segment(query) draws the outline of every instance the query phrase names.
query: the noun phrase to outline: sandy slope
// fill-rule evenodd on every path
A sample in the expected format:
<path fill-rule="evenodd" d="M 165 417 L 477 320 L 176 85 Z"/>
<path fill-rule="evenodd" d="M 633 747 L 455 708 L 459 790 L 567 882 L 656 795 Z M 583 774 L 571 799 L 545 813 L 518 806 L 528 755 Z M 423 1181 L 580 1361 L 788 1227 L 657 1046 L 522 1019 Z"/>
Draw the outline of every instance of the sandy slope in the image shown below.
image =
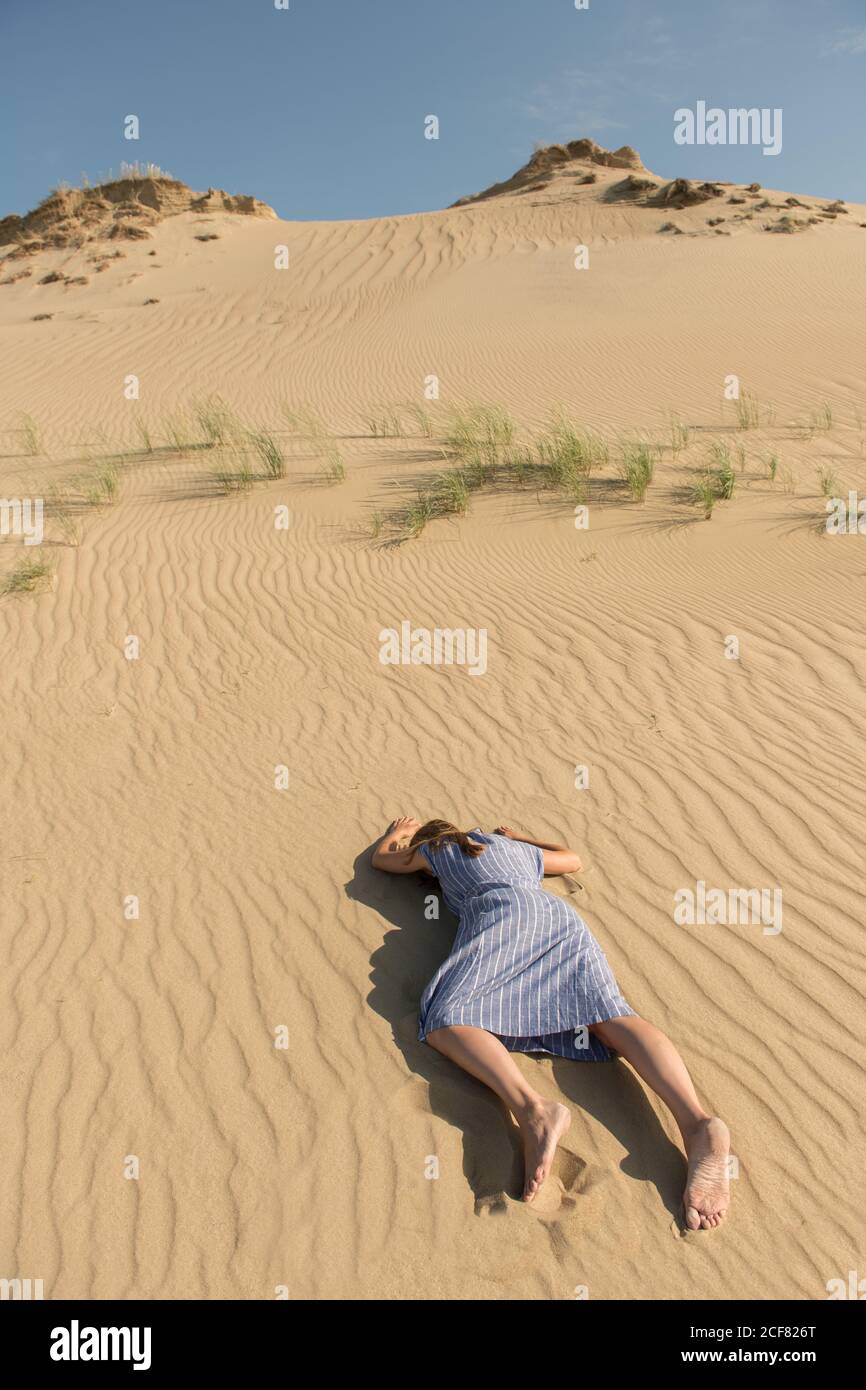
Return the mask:
<path fill-rule="evenodd" d="M 718 238 L 705 226 L 719 202 L 670 215 L 693 235 L 658 234 L 667 214 L 604 200 L 622 171 L 604 171 L 589 190 L 555 187 L 425 216 L 320 225 L 210 217 L 219 240 L 199 244 L 193 215 L 172 217 L 86 286 L 36 285 L 37 276 L 0 289 L 0 485 L 5 496 L 64 480 L 90 450 L 133 446 L 135 410 L 152 423 L 197 393 L 219 391 L 256 423 L 279 426 L 279 401 L 311 402 L 341 438 L 349 478 L 327 487 L 308 451 L 295 447 L 288 477 L 227 498 L 211 487 L 209 454 L 138 456 L 124 467 L 121 500 L 87 519 L 80 546 L 48 545 L 57 569 L 50 592 L 0 600 L 6 803 L 3 840 L 0 1275 L 44 1278 L 47 1297 L 242 1297 L 435 1298 L 605 1298 L 816 1298 L 862 1260 L 864 719 L 866 538 L 823 536 L 815 466 L 866 492 L 857 410 L 863 408 L 864 209 L 791 237 L 763 233 L 759 219 Z M 520 1059 L 545 1093 L 568 1097 L 575 1121 L 537 1210 L 514 1202 L 518 1148 L 488 1095 L 415 1040 L 418 994 L 448 947 L 450 924 L 425 921 L 422 887 L 372 872 L 367 847 L 392 816 L 407 811 L 489 826 L 503 819 L 580 846 L 588 869 L 563 884 L 606 948 L 627 998 L 677 1039 L 710 1106 L 729 1120 L 740 1165 L 733 1216 L 719 1234 L 683 1236 L 675 1218 L 684 1173 L 668 1118 L 623 1065 L 584 1066 Z M 371 440 L 362 422 L 366 407 L 418 398 L 425 374 L 439 374 L 444 398 L 500 400 L 529 431 L 560 401 L 601 430 L 660 429 L 670 408 L 697 428 L 688 454 L 666 460 L 643 508 L 602 487 L 585 533 L 552 493 L 498 491 L 404 546 L 370 540 L 369 514 L 393 508 L 439 461 L 428 439 Z M 776 424 L 744 436 L 749 459 L 735 495 L 705 524 L 679 494 L 714 437 L 736 439 L 720 389 L 729 371 L 776 410 Z M 488 628 L 489 672 L 380 665 L 378 631 L 407 617 L 416 625 Z M 702 878 L 712 885 L 783 888 L 785 929 L 674 926 L 673 892 Z M 44 425 L 49 457 L 25 458 L 14 416 L 25 409 Z M 788 427 L 829 401 L 834 428 L 805 440 Z M 45 251 L 37 268 L 80 274 L 83 252 Z M 777 449 L 794 491 L 767 480 L 760 458 Z M 591 246 L 590 272 L 571 268 L 577 242 Z M 143 382 L 139 406 L 122 399 L 129 372 Z M 290 271 L 272 269 L 277 241 L 290 246 Z M 140 921 L 123 920 L 125 895 L 140 896 Z M 574 789 L 574 764 L 590 765 L 590 789 Z M 274 765 L 289 766 L 290 790 L 273 790 Z M 290 530 L 274 530 L 273 507 L 290 506 Z M 140 1180 L 123 1179 L 124 1156 L 139 1156 Z M 122 655 L 128 633 L 142 639 L 137 663 Z M 4 539 L 0 564 L 7 571 L 22 552 Z M 741 639 L 740 661 L 723 658 L 729 633 Z M 289 1027 L 289 1050 L 272 1045 L 279 1024 Z"/>

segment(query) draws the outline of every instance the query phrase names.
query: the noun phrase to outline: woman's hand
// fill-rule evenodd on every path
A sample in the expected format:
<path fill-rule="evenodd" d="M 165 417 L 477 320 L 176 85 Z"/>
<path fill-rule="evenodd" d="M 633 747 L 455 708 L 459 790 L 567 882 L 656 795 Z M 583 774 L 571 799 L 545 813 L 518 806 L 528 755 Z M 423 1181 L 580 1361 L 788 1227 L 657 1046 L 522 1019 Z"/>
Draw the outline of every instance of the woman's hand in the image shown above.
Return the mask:
<path fill-rule="evenodd" d="M 420 821 L 415 818 L 406 816 L 395 819 L 389 826 L 386 835 L 392 836 L 397 840 L 410 839 L 420 827 Z"/>
<path fill-rule="evenodd" d="M 372 857 L 372 866 L 390 873 L 405 874 L 421 871 L 431 873 L 425 858 L 417 847 L 407 849 L 406 844 L 420 827 L 420 823 L 416 818 L 404 816 L 393 820 L 379 843 L 375 848 Z"/>
<path fill-rule="evenodd" d="M 502 825 L 495 829 L 493 833 L 504 836 L 510 839 L 514 839 L 517 838 L 517 833 L 510 826 Z"/>

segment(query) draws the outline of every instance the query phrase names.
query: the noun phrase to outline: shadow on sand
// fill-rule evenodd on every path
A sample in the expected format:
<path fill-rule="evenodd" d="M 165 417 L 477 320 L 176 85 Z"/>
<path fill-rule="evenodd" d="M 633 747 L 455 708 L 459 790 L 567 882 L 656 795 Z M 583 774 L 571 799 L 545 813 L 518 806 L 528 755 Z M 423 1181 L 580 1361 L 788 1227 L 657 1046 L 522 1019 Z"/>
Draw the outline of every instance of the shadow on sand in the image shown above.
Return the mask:
<path fill-rule="evenodd" d="M 418 1038 L 418 1002 L 429 979 L 448 954 L 458 924 L 442 902 L 435 883 L 412 876 L 390 876 L 371 865 L 372 845 L 355 859 L 353 879 L 344 886 L 348 897 L 372 909 L 391 926 L 371 958 L 369 1005 L 391 1025 L 394 1041 L 406 1060 L 407 1068 L 426 1083 L 430 1110 L 463 1134 L 463 1172 L 478 1204 L 505 1192 L 516 1199 L 521 1193 L 523 1169 L 519 1132 L 497 1098 L 481 1083 L 466 1075 Z M 654 1184 L 666 1208 L 675 1218 L 679 1215 L 686 1168 L 684 1156 L 664 1132 L 638 1078 L 624 1062 L 584 1063 L 553 1059 L 553 1074 L 564 1097 L 605 1126 L 627 1151 L 620 1168 L 633 1179 Z M 434 892 L 440 898 L 439 921 L 425 919 L 425 898 Z"/>

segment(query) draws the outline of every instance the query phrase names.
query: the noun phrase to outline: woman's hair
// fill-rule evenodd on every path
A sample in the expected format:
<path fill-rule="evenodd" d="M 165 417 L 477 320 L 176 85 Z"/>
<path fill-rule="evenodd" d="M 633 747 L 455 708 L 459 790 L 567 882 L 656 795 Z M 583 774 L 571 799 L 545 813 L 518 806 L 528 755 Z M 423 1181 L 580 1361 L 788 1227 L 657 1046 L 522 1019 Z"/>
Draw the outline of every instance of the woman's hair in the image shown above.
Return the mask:
<path fill-rule="evenodd" d="M 414 834 L 410 842 L 410 854 L 421 844 L 427 844 L 431 851 L 436 851 L 447 843 L 456 843 L 465 856 L 475 857 L 483 853 L 486 847 L 471 839 L 467 833 L 459 830 L 456 826 L 444 820 L 435 819 L 422 824 Z"/>

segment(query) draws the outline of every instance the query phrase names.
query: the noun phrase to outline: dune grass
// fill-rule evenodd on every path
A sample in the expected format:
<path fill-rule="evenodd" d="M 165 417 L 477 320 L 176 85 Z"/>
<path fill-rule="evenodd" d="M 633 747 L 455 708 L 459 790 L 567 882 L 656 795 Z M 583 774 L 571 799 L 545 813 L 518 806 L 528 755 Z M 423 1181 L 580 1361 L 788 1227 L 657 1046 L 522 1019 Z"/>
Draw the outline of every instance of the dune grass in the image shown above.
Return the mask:
<path fill-rule="evenodd" d="M 688 447 L 690 440 L 690 430 L 677 415 L 671 414 L 669 422 L 672 454 L 676 458 L 678 454 Z"/>
<path fill-rule="evenodd" d="M 105 501 L 111 503 L 116 502 L 120 488 L 120 472 L 116 464 L 111 460 L 107 460 L 98 466 L 94 473 L 94 481 L 101 497 Z"/>
<path fill-rule="evenodd" d="M 216 469 L 213 476 L 225 495 L 248 491 L 253 487 L 256 477 L 244 454 L 239 453 L 234 456 L 238 465 L 235 469 L 224 468 Z"/>
<path fill-rule="evenodd" d="M 367 417 L 366 422 L 368 431 L 373 437 L 390 438 L 400 438 L 404 434 L 402 421 L 397 411 L 392 408 L 380 408 L 379 413 Z"/>
<path fill-rule="evenodd" d="M 321 445 L 319 453 L 322 463 L 322 470 L 327 480 L 334 483 L 342 481 L 346 478 L 346 469 L 342 453 L 333 441 L 326 441 Z"/>
<path fill-rule="evenodd" d="M 713 476 L 719 498 L 725 500 L 730 500 L 734 493 L 736 481 L 736 475 L 731 464 L 728 462 L 718 467 Z"/>
<path fill-rule="evenodd" d="M 5 594 L 16 594 L 33 592 L 44 586 L 52 577 L 52 567 L 46 559 L 22 559 L 4 579 L 1 592 Z"/>
<path fill-rule="evenodd" d="M 281 447 L 272 433 L 263 431 L 250 431 L 246 436 L 253 451 L 263 465 L 265 475 L 273 479 L 282 478 L 285 474 L 285 460 Z"/>
<path fill-rule="evenodd" d="M 447 471 L 439 480 L 437 486 L 437 496 L 441 510 L 446 513 L 462 515 L 468 510 L 470 490 L 470 485 L 464 471 L 459 469 Z"/>
<path fill-rule="evenodd" d="M 25 452 L 32 457 L 39 456 L 42 452 L 42 436 L 40 427 L 33 416 L 26 412 L 21 412 L 18 417 L 19 421 L 19 427 Z"/>
<path fill-rule="evenodd" d="M 525 486 L 527 481 L 537 469 L 536 457 L 531 447 L 524 445 L 513 445 L 507 447 L 503 455 L 502 464 L 516 485 L 521 488 Z"/>
<path fill-rule="evenodd" d="M 820 466 L 817 470 L 819 489 L 822 496 L 826 498 L 834 497 L 839 495 L 839 484 L 836 476 L 831 469 L 825 466 Z"/>
<path fill-rule="evenodd" d="M 336 440 L 329 430 L 327 424 L 315 410 L 308 406 L 293 406 L 283 403 L 282 412 L 292 432 L 306 441 L 321 463 L 321 471 L 328 481 L 335 483 L 344 480 L 346 476 L 345 462 Z"/>
<path fill-rule="evenodd" d="M 574 422 L 561 406 L 538 435 L 518 441 L 515 422 L 503 406 L 472 402 L 455 406 L 440 433 L 427 406 L 412 401 L 398 408 L 383 406 L 367 418 L 375 437 L 404 437 L 410 420 L 424 438 L 441 439 L 442 470 L 431 478 L 408 507 L 392 513 L 374 512 L 370 528 L 375 538 L 396 522 L 406 536 L 418 536 L 432 519 L 465 516 L 473 493 L 492 485 L 523 489 L 528 484 L 557 491 L 575 503 L 586 504 L 595 474 L 606 470 L 605 483 L 611 484 L 611 449 L 604 436 Z M 251 489 L 255 483 L 286 477 L 287 450 L 310 451 L 319 461 L 321 473 L 332 484 L 346 479 L 346 466 L 338 442 L 324 419 L 310 406 L 282 404 L 290 439 L 270 428 L 247 427 L 219 394 L 193 400 L 161 419 L 158 436 L 142 415 L 134 425 L 141 447 L 127 453 L 85 454 L 92 467 L 74 480 L 78 492 L 71 496 L 51 490 L 51 516 L 69 544 L 81 541 L 78 516 L 84 506 L 101 507 L 119 499 L 123 463 L 157 451 L 156 439 L 166 438 L 177 453 L 207 449 L 217 452 L 211 474 L 226 495 Z M 673 460 L 690 447 L 696 435 L 672 410 L 658 439 L 638 432 L 621 439 L 616 449 L 614 470 L 633 501 L 644 503 L 668 443 Z M 730 500 L 747 465 L 746 445 L 716 438 L 709 445 L 709 458 L 691 488 L 691 498 L 709 520 L 718 501 Z M 792 470 L 782 470 L 778 453 L 761 454 L 759 467 L 774 484 L 779 479 L 789 493 L 796 491 Z M 740 429 L 754 429 L 763 415 L 757 399 L 745 394 L 737 404 Z M 827 403 L 800 428 L 810 438 L 833 427 L 832 407 Z M 32 416 L 20 415 L 27 452 L 41 452 L 40 432 Z M 837 494 L 839 485 L 831 468 L 817 469 L 819 489 L 826 498 Z M 103 429 L 88 432 L 103 449 L 110 447 Z"/>
<path fill-rule="evenodd" d="M 57 485 L 52 485 L 47 494 L 47 513 L 50 519 L 56 522 L 67 545 L 79 546 L 81 538 L 81 529 L 79 521 L 73 509 L 72 500 L 67 493 L 61 492 Z"/>
<path fill-rule="evenodd" d="M 417 428 L 417 432 L 424 437 L 432 439 L 435 433 L 434 421 L 431 412 L 424 406 L 416 402 L 410 402 L 405 408 L 410 417 L 414 422 Z"/>
<path fill-rule="evenodd" d="M 434 478 L 430 487 L 419 491 L 414 501 L 407 509 L 402 519 L 404 534 L 410 538 L 418 537 L 430 521 L 440 517 L 465 515 L 468 510 L 471 493 L 483 486 L 488 479 L 487 472 L 488 465 L 483 458 L 444 471 Z"/>
<path fill-rule="evenodd" d="M 314 409 L 308 405 L 293 406 L 284 402 L 281 407 L 281 411 L 291 431 L 305 438 L 312 439 L 326 438 L 329 432 L 325 423 Z"/>
<path fill-rule="evenodd" d="M 433 496 L 430 492 L 419 492 L 416 499 L 407 510 L 405 518 L 405 524 L 406 534 L 411 538 L 417 538 L 423 531 L 426 526 L 438 514 Z"/>
<path fill-rule="evenodd" d="M 718 440 L 711 443 L 709 453 L 709 461 L 703 473 L 694 483 L 691 490 L 691 501 L 702 508 L 706 519 L 711 519 L 716 501 L 729 500 L 733 497 L 736 485 L 736 475 L 733 458 L 730 447 L 727 442 Z M 742 446 L 737 447 L 737 456 L 742 466 L 745 456 Z"/>
<path fill-rule="evenodd" d="M 609 460 L 608 444 L 602 437 L 589 430 L 578 428 L 561 410 L 554 417 L 547 431 L 537 442 L 538 459 L 548 485 L 563 492 L 572 500 L 579 503 L 586 502 L 590 477 L 594 469 L 605 466 Z"/>
<path fill-rule="evenodd" d="M 625 483 L 634 502 L 644 502 L 654 475 L 656 448 L 643 438 L 626 443 L 623 447 L 623 453 L 618 466 L 620 476 Z"/>
<path fill-rule="evenodd" d="M 149 454 L 154 453 L 154 446 L 153 437 L 147 423 L 142 419 L 138 419 L 135 426 L 137 435 L 140 441 L 142 452 Z"/>
<path fill-rule="evenodd" d="M 473 404 L 455 410 L 451 415 L 445 441 L 446 447 L 460 457 L 486 455 L 495 463 L 501 450 L 513 442 L 515 434 L 515 426 L 507 412 L 502 407 L 477 404 Z"/>
<path fill-rule="evenodd" d="M 692 487 L 691 498 L 694 503 L 702 507 L 706 521 L 711 519 L 718 496 L 717 488 L 711 475 L 707 474 L 697 480 Z"/>
<path fill-rule="evenodd" d="M 735 401 L 738 426 L 740 430 L 747 430 L 758 428 L 760 424 L 761 410 L 759 401 L 749 393 L 745 393 Z"/>
<path fill-rule="evenodd" d="M 163 436 L 177 453 L 184 453 L 196 446 L 199 442 L 195 435 L 195 425 L 186 411 L 177 410 L 164 416 L 161 422 L 161 431 Z"/>
<path fill-rule="evenodd" d="M 192 404 L 192 417 L 198 428 L 201 442 L 209 448 L 226 446 L 236 440 L 242 432 L 242 426 L 235 413 L 219 395 L 212 395 L 206 398 L 194 400 Z"/>
<path fill-rule="evenodd" d="M 72 481 L 74 486 L 78 489 L 87 505 L 94 508 L 98 508 L 116 502 L 120 491 L 120 471 L 115 458 L 96 458 L 92 469 L 86 473 L 77 475 Z"/>

